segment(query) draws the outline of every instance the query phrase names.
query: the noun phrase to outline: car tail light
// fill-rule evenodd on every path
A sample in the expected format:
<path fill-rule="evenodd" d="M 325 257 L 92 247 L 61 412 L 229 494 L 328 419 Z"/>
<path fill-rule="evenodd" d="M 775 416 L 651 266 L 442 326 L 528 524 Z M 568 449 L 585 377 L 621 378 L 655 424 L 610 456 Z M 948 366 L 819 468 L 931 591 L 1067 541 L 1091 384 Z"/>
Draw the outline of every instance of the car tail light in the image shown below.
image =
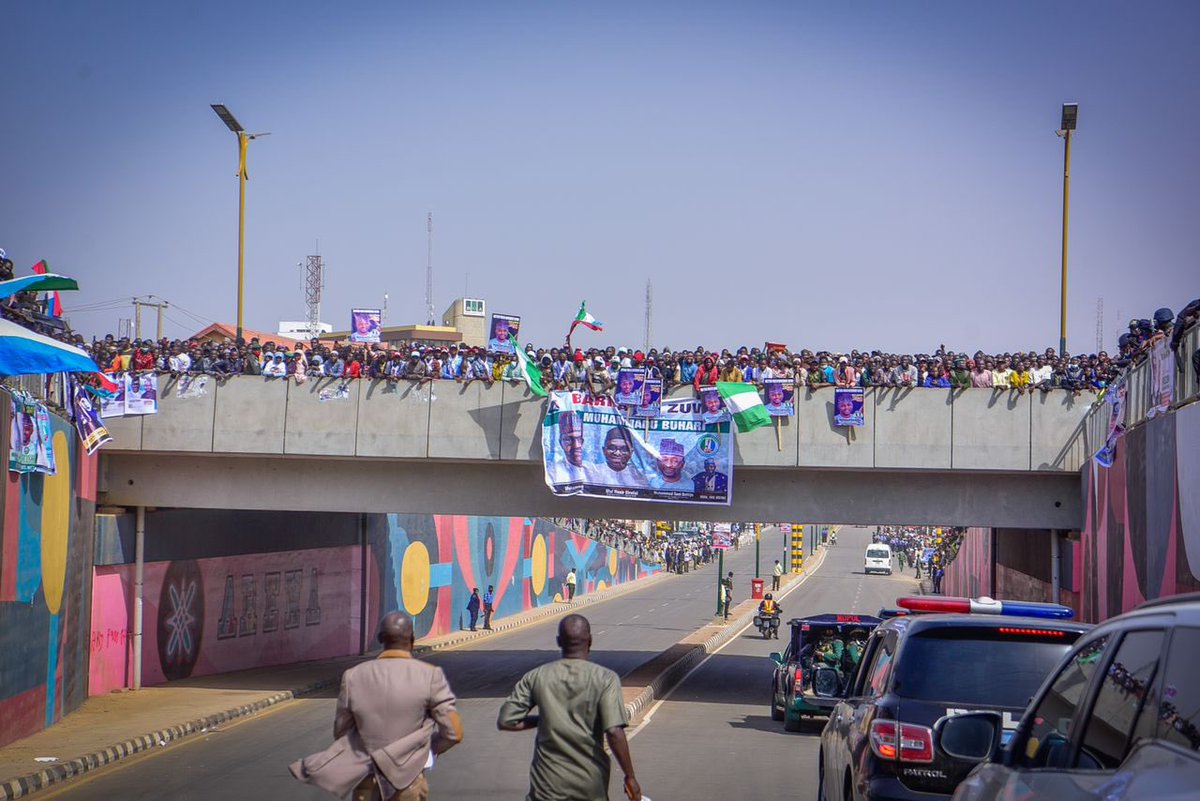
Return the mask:
<path fill-rule="evenodd" d="M 1049 638 L 1054 639 L 1062 639 L 1066 637 L 1066 632 L 1058 630 L 1051 630 L 1031 628 L 1000 627 L 998 630 L 1001 634 L 1017 636 L 1032 636 Z"/>
<path fill-rule="evenodd" d="M 900 723 L 889 720 L 876 720 L 871 725 L 869 737 L 872 750 L 879 758 L 894 761 L 928 763 L 933 761 L 932 731 L 929 727 Z"/>

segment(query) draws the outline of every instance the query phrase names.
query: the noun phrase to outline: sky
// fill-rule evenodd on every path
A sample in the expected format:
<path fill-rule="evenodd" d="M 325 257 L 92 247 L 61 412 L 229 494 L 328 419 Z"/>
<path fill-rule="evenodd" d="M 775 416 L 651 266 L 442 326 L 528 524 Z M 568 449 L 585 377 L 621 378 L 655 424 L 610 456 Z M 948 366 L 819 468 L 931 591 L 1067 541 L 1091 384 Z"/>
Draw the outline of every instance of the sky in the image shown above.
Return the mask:
<path fill-rule="evenodd" d="M 89 337 L 116 332 L 135 296 L 166 300 L 166 335 L 185 337 L 211 322 L 236 320 L 238 181 L 236 139 L 209 107 L 223 102 L 248 130 L 272 133 L 250 143 L 246 209 L 246 328 L 274 331 L 279 321 L 305 319 L 302 262 L 318 249 L 327 266 L 320 317 L 344 331 L 351 307 L 380 307 L 388 294 L 387 325 L 425 322 L 426 213 L 432 213 L 435 314 L 463 295 L 486 299 L 490 311 L 522 316 L 522 341 L 558 345 L 583 299 L 606 330 L 576 333 L 575 345 L 644 345 L 647 280 L 653 285 L 652 345 L 734 347 L 771 341 L 815 349 L 904 351 L 1041 349 L 1058 343 L 1064 141 L 1055 134 L 1063 101 L 1081 104 L 1071 163 L 1068 348 L 1095 351 L 1098 301 L 1103 299 L 1103 345 L 1110 350 L 1128 321 L 1200 296 L 1200 2 L 508 2 L 82 2 L 7 0 L 0 9 L 6 44 L 0 87 L 0 243 L 23 276 L 38 259 L 79 280 L 81 291 L 62 297 L 71 324 Z"/>

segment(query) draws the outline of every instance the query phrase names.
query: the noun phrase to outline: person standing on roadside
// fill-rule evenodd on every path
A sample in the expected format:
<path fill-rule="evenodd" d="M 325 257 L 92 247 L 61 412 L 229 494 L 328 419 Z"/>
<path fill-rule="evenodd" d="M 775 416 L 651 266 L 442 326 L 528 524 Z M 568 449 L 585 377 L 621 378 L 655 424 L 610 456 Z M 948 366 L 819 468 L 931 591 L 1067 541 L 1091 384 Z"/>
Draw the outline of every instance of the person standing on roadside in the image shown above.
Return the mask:
<path fill-rule="evenodd" d="M 567 594 L 567 600 L 572 602 L 575 595 L 577 580 L 575 569 L 572 567 L 569 571 L 565 579 Z"/>
<path fill-rule="evenodd" d="M 776 560 L 773 569 L 773 583 L 772 587 L 773 591 L 778 591 L 780 588 L 782 575 L 784 571 L 780 560 Z"/>
<path fill-rule="evenodd" d="M 432 754 L 441 754 L 463 740 L 463 730 L 454 695 L 441 668 L 411 656 L 415 638 L 411 617 L 392 611 L 381 622 L 378 638 L 384 649 L 378 658 L 349 668 L 343 675 L 335 713 L 334 732 L 335 743 L 330 749 L 291 764 L 290 770 L 297 779 L 342 796 L 352 787 L 354 801 L 427 801 L 429 795 L 424 770 Z"/>
<path fill-rule="evenodd" d="M 481 606 L 481 601 L 478 588 L 474 588 L 470 597 L 466 608 L 470 616 L 470 620 L 469 631 L 476 631 L 476 626 Z"/>
<path fill-rule="evenodd" d="M 552 801 L 560 798 L 575 801 L 607 801 L 611 762 L 604 749 L 604 740 L 624 773 L 624 792 L 631 801 L 640 801 L 642 795 L 635 774 L 625 733 L 627 721 L 618 674 L 589 661 L 592 638 L 588 619 L 578 614 L 569 614 L 559 623 L 557 639 L 563 658 L 531 670 L 521 678 L 500 709 L 496 726 L 502 731 L 537 729 L 527 801 Z"/>
<path fill-rule="evenodd" d="M 728 621 L 732 604 L 733 590 L 733 571 L 729 571 L 728 575 L 722 582 L 725 590 L 724 597 L 724 604 L 723 615 L 725 620 Z"/>
<path fill-rule="evenodd" d="M 489 585 L 487 591 L 482 597 L 483 609 L 483 629 L 491 631 L 490 621 L 494 611 L 494 585 Z"/>

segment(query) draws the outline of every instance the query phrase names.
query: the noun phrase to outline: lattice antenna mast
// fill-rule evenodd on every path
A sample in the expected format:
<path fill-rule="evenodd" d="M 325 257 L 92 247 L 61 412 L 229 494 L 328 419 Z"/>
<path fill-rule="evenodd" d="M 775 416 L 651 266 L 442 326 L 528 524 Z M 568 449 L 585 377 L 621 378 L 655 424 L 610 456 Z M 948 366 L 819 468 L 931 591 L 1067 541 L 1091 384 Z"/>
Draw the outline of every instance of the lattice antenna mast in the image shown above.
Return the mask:
<path fill-rule="evenodd" d="M 1096 329 L 1095 333 L 1096 339 L 1096 351 L 1097 353 L 1104 349 L 1103 343 L 1104 339 L 1104 306 L 1103 297 L 1097 299 L 1096 316 Z"/>
<path fill-rule="evenodd" d="M 427 325 L 435 325 L 435 316 L 433 298 L 433 276 L 432 253 L 432 212 L 427 212 L 427 250 L 426 283 L 425 297 L 427 313 Z"/>
<path fill-rule="evenodd" d="M 310 337 L 320 336 L 320 307 L 323 284 L 323 262 L 320 254 L 307 256 L 305 271 L 305 298 L 307 310 L 307 322 Z"/>
<path fill-rule="evenodd" d="M 649 278 L 646 284 L 645 307 L 644 339 L 643 350 L 646 352 L 650 351 L 652 334 L 652 308 L 653 304 L 652 295 L 652 284 Z"/>

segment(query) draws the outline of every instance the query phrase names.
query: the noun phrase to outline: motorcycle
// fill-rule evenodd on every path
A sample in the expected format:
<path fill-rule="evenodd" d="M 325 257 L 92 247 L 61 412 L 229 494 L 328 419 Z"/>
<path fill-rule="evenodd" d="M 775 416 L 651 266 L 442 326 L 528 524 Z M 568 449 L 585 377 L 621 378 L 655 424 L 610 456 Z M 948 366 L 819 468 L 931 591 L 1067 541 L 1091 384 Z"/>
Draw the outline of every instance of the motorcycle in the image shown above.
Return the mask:
<path fill-rule="evenodd" d="M 759 614 L 754 617 L 754 623 L 764 639 L 768 639 L 772 638 L 778 639 L 778 634 L 780 623 L 780 617 L 778 613 L 766 615 Z"/>

